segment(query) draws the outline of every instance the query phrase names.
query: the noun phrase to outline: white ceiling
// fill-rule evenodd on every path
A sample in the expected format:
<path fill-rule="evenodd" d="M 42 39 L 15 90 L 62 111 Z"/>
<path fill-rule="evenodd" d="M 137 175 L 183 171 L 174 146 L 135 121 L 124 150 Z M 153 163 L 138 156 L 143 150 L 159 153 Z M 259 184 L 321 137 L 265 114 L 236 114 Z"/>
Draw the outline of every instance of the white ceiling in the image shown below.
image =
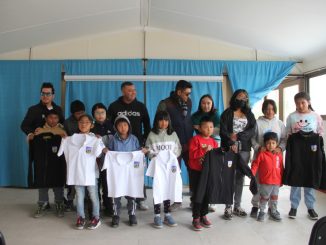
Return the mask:
<path fill-rule="evenodd" d="M 145 26 L 208 37 L 249 48 L 271 52 L 277 55 L 301 59 L 310 59 L 326 54 L 326 0 L 320 0 L 309 1 L 305 0 L 197 0 L 58 0 L 54 1 L 46 0 L 0 0 L 0 53 L 3 53 L 58 41 L 104 32 L 112 32 Z"/>

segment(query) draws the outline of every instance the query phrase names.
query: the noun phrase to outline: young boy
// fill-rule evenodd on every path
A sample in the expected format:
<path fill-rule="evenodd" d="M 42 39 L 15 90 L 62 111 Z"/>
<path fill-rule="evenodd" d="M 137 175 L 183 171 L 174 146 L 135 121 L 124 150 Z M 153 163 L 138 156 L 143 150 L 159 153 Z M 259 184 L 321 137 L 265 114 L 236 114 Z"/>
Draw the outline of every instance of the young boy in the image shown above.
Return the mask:
<path fill-rule="evenodd" d="M 138 141 L 137 137 L 131 134 L 131 127 L 129 119 L 125 115 L 120 115 L 115 119 L 114 124 L 114 128 L 116 132 L 114 136 L 105 136 L 102 138 L 103 142 L 106 147 L 103 151 L 103 153 L 107 153 L 109 151 L 115 151 L 128 152 L 135 151 L 140 149 L 139 141 Z M 135 197 L 126 196 L 128 203 L 127 205 L 129 218 L 129 225 L 133 226 L 137 225 L 137 221 L 135 213 L 136 210 Z M 114 214 L 112 220 L 111 226 L 115 228 L 119 226 L 120 216 L 121 201 L 121 197 L 114 198 L 113 206 Z"/>
<path fill-rule="evenodd" d="M 282 153 L 275 151 L 278 146 L 278 137 L 276 133 L 272 132 L 268 132 L 264 134 L 264 142 L 266 150 L 259 152 L 256 158 L 253 162 L 251 167 L 254 177 L 258 172 L 260 186 L 259 190 L 260 196 L 260 209 L 257 220 L 261 222 L 264 221 L 265 215 L 265 209 L 267 204 L 270 198 L 271 207 L 270 218 L 276 221 L 281 221 L 280 214 L 277 209 L 277 205 L 279 189 L 282 184 L 283 164 L 283 160 Z"/>
<path fill-rule="evenodd" d="M 217 142 L 211 137 L 213 133 L 214 129 L 214 122 L 210 118 L 205 116 L 200 120 L 199 131 L 201 133 L 191 138 L 189 145 L 189 165 L 190 171 L 189 175 L 192 188 L 192 201 L 195 200 L 198 185 L 200 178 L 202 167 L 202 162 L 206 152 L 218 147 Z M 207 219 L 206 215 L 208 214 L 208 203 L 207 198 L 204 197 L 204 203 L 199 203 L 193 202 L 192 212 L 193 220 L 192 224 L 195 231 L 199 231 L 203 229 L 203 226 L 209 229 L 212 225 L 211 222 Z"/>
<path fill-rule="evenodd" d="M 61 137 L 67 136 L 62 126 L 59 122 L 59 113 L 53 109 L 47 111 L 45 119 L 45 125 L 35 129 L 33 140 L 30 141 L 30 154 L 29 177 L 29 184 L 34 187 L 39 187 L 38 207 L 34 215 L 35 219 L 44 216 L 49 207 L 49 198 L 48 191 L 51 186 L 53 189 L 56 206 L 56 214 L 59 218 L 64 216 L 63 199 L 63 189 L 66 177 L 66 164 L 64 158 L 56 155 L 61 142 Z"/>

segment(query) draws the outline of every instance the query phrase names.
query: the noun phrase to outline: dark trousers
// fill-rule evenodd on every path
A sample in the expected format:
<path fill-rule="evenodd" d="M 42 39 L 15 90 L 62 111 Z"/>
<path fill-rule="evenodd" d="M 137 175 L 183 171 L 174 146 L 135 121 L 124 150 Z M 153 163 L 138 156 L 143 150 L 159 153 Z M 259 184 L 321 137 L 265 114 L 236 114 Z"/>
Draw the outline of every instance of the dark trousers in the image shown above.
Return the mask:
<path fill-rule="evenodd" d="M 164 202 L 163 200 L 164 211 L 165 215 L 167 213 L 169 213 L 170 201 L 171 200 L 165 200 Z M 160 214 L 161 212 L 161 204 L 155 204 L 154 207 L 154 214 Z"/>
<path fill-rule="evenodd" d="M 108 197 L 107 177 L 107 173 L 106 170 L 104 170 L 100 172 L 100 181 L 99 188 L 101 185 L 102 189 L 102 198 L 103 206 L 105 210 L 111 213 L 113 213 L 113 198 Z M 99 197 L 101 196 L 99 193 Z"/>
<path fill-rule="evenodd" d="M 196 195 L 199 182 L 201 174 L 201 172 L 199 171 L 194 170 L 190 169 L 189 173 L 190 177 L 190 181 L 192 188 L 192 198 L 193 202 L 192 215 L 194 219 L 204 216 L 208 214 L 208 199 L 207 195 L 205 195 L 203 201 L 200 203 L 194 202 Z"/>

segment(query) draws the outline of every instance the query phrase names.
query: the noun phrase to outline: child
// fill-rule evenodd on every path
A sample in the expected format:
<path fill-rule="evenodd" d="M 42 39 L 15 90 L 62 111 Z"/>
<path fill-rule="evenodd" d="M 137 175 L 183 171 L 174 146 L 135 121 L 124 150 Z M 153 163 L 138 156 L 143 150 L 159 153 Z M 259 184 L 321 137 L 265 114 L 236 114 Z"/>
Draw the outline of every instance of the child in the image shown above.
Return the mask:
<path fill-rule="evenodd" d="M 76 186 L 75 187 L 77 198 L 77 212 L 78 218 L 76 224 L 76 229 L 84 229 L 85 223 L 86 225 L 85 218 L 84 207 L 85 189 L 87 188 L 92 204 L 92 213 L 93 217 L 88 225 L 88 229 L 96 229 L 101 223 L 99 215 L 99 204 L 97 183 L 96 176 L 98 173 L 96 159 L 101 153 L 104 147 L 101 139 L 96 137 L 93 133 L 89 133 L 93 125 L 93 120 L 91 116 L 84 114 L 78 119 L 79 134 L 74 134 L 70 137 L 68 137 L 62 141 L 58 155 L 65 154 L 67 165 L 67 184 Z"/>
<path fill-rule="evenodd" d="M 101 103 L 96 103 L 92 108 L 92 116 L 93 116 L 95 120 L 94 127 L 90 130 L 98 137 L 102 137 L 106 135 L 113 135 L 114 131 L 113 127 L 111 123 L 107 118 L 107 111 L 105 106 Z M 107 183 L 106 174 L 106 170 L 102 170 L 100 173 L 99 186 L 98 185 L 99 191 L 99 197 L 101 197 L 100 194 L 100 187 L 102 187 L 102 197 L 104 209 L 104 212 L 107 216 L 112 217 L 113 215 L 113 199 L 108 197 Z M 103 163 L 103 158 L 96 159 L 100 164 L 101 166 Z"/>
<path fill-rule="evenodd" d="M 294 100 L 296 105 L 296 111 L 290 114 L 287 119 L 286 124 L 286 130 L 288 135 L 296 133 L 300 131 L 305 132 L 313 132 L 318 134 L 322 137 L 324 130 L 322 117 L 315 112 L 314 112 L 311 106 L 310 97 L 306 92 L 299 92 L 294 96 Z M 318 219 L 318 214 L 314 211 L 315 197 L 315 192 L 313 188 L 304 187 L 304 195 L 305 203 L 308 209 L 308 214 L 309 218 L 314 220 Z M 299 205 L 301 197 L 301 187 L 292 186 L 290 194 L 291 208 L 289 214 L 289 218 L 293 219 L 296 217 L 297 209 Z"/>
<path fill-rule="evenodd" d="M 257 221 L 264 221 L 265 215 L 265 209 L 268 202 L 270 199 L 270 207 L 271 209 L 270 216 L 273 220 L 278 221 L 282 221 L 279 213 L 277 210 L 277 205 L 279 189 L 281 185 L 282 181 L 283 169 L 283 159 L 282 152 L 276 151 L 276 149 L 278 146 L 278 138 L 277 133 L 273 132 L 268 132 L 264 134 L 264 142 L 266 150 L 258 152 L 257 158 L 253 162 L 251 167 L 254 177 L 258 172 L 260 186 L 259 191 L 260 195 L 259 212 L 257 219 Z"/>
<path fill-rule="evenodd" d="M 189 145 L 189 165 L 190 171 L 189 175 L 192 188 L 192 200 L 195 200 L 198 185 L 201 173 L 202 167 L 202 162 L 206 152 L 218 147 L 217 142 L 211 137 L 213 133 L 214 129 L 214 122 L 208 117 L 202 117 L 200 121 L 199 130 L 200 134 L 197 135 L 191 138 Z M 193 220 L 192 224 L 195 231 L 199 231 L 203 229 L 203 226 L 209 229 L 212 225 L 211 222 L 207 219 L 206 215 L 208 214 L 208 205 L 207 198 L 204 197 L 203 203 L 193 203 L 192 212 Z"/>
<path fill-rule="evenodd" d="M 49 187 L 53 187 L 54 197 L 56 205 L 56 214 L 59 218 L 64 216 L 63 196 L 63 189 L 65 182 L 66 164 L 64 158 L 56 155 L 61 142 L 61 137 L 67 136 L 62 126 L 59 122 L 59 113 L 53 109 L 47 111 L 45 119 L 45 125 L 41 128 L 36 128 L 33 139 L 30 143 L 30 159 L 29 176 L 33 176 L 30 184 L 35 187 L 40 187 L 39 190 L 38 207 L 34 215 L 35 219 L 44 216 L 49 207 L 49 194 L 48 196 Z M 30 165 L 33 161 L 34 165 Z"/>
<path fill-rule="evenodd" d="M 103 153 L 107 153 L 109 151 L 116 151 L 129 152 L 139 150 L 140 146 L 137 137 L 131 134 L 131 127 L 129 119 L 125 115 L 120 115 L 115 119 L 114 124 L 114 129 L 117 131 L 113 137 L 109 136 L 103 136 L 103 143 L 107 147 L 103 149 Z M 134 197 L 126 196 L 128 203 L 127 205 L 129 218 L 129 225 L 133 226 L 137 225 L 137 221 L 135 213 L 136 209 L 135 199 Z M 113 199 L 114 200 L 113 207 L 114 212 L 112 220 L 111 226 L 115 228 L 119 226 L 120 216 L 121 200 L 121 196 Z"/>
<path fill-rule="evenodd" d="M 174 167 L 179 167 L 178 163 L 176 158 L 181 155 L 181 145 L 178 136 L 172 128 L 170 117 L 167 111 L 158 111 L 155 116 L 153 126 L 153 128 L 149 134 L 145 145 L 148 150 L 149 158 L 151 160 L 157 156 L 160 152 L 164 151 L 168 151 L 173 152 L 176 162 L 176 166 Z M 169 211 L 170 205 L 170 200 L 163 200 L 164 210 L 165 216 L 164 223 L 172 227 L 177 225 Z M 154 204 L 154 228 L 163 228 L 163 223 L 160 215 L 161 211 L 161 203 Z M 180 192 L 180 198 L 182 195 L 182 181 L 180 181 L 181 185 Z M 154 172 L 150 176 L 155 178 Z M 168 193 L 168 195 L 173 195 L 172 193 Z M 148 171 L 146 175 L 150 173 Z M 154 191 L 154 185 L 153 187 L 153 193 Z M 161 187 L 164 188 L 169 188 L 167 187 Z M 149 169 L 152 167 L 150 165 Z M 165 163 L 166 165 L 169 163 Z M 179 173 L 180 176 L 180 170 Z"/>

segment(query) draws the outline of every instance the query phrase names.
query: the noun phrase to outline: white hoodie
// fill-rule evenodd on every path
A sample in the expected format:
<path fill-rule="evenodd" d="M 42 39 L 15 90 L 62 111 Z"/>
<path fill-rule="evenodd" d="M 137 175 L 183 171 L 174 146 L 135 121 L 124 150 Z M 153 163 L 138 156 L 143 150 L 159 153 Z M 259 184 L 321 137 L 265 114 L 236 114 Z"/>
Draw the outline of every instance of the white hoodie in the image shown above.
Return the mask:
<path fill-rule="evenodd" d="M 273 132 L 277 133 L 278 137 L 278 145 L 284 152 L 286 145 L 286 129 L 284 123 L 276 117 L 272 119 L 268 119 L 263 116 L 261 116 L 256 120 L 256 124 L 255 135 L 252 139 L 252 146 L 255 152 L 255 156 L 258 151 L 259 147 L 264 146 L 263 135 L 268 132 Z"/>

